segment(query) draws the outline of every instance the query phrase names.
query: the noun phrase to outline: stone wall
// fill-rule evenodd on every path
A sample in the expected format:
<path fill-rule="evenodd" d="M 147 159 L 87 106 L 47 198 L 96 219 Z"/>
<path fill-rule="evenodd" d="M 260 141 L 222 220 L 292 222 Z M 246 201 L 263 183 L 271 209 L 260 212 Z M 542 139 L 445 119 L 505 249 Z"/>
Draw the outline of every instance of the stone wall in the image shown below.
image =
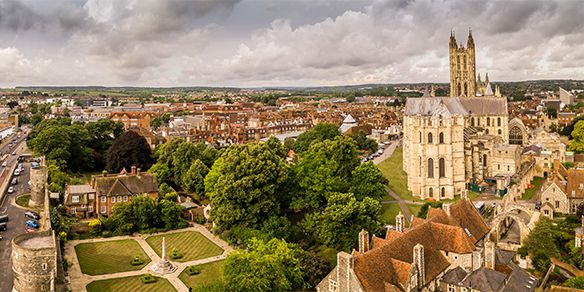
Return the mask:
<path fill-rule="evenodd" d="M 47 171 L 46 166 L 43 165 L 38 168 L 34 169 L 31 168 L 30 174 L 31 186 L 31 197 L 29 203 L 30 207 L 35 207 L 42 206 L 44 202 L 45 198 L 45 185 L 47 181 Z"/>

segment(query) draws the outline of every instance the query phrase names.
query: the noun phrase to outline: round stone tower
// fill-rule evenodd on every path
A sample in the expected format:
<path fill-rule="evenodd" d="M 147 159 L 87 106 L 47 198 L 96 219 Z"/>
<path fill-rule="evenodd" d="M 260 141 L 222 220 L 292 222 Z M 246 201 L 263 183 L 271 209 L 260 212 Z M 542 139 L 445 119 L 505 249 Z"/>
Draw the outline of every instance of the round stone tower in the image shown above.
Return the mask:
<path fill-rule="evenodd" d="M 15 237 L 12 241 L 12 268 L 14 273 L 13 292 L 23 292 L 34 291 L 45 292 L 55 291 L 55 279 L 57 272 L 57 260 L 56 239 L 52 231 L 45 231 L 41 232 L 25 233 Z"/>
<path fill-rule="evenodd" d="M 35 169 L 31 169 L 30 173 L 31 189 L 31 195 L 29 203 L 29 206 L 34 207 L 42 206 L 44 202 L 45 196 L 45 185 L 47 181 L 47 170 L 46 166 L 42 165 Z"/>

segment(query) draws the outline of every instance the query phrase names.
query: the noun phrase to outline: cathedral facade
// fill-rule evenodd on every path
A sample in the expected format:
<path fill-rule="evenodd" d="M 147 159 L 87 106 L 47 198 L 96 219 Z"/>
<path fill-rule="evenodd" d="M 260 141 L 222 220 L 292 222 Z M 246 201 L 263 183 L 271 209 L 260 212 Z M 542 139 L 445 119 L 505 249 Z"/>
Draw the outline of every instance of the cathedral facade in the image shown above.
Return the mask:
<path fill-rule="evenodd" d="M 466 189 L 466 183 L 479 183 L 485 180 L 493 180 L 511 176 L 520 163 L 517 146 L 509 145 L 509 124 L 506 98 L 502 97 L 498 88 L 494 93 L 488 79 L 484 82 L 476 80 L 475 49 L 472 34 L 470 30 L 466 48 L 457 44 L 453 33 L 450 38 L 450 97 L 425 96 L 420 98 L 407 98 L 403 124 L 403 169 L 408 175 L 408 188 L 414 195 L 424 199 L 431 198 L 436 200 L 451 199 L 460 194 Z"/>

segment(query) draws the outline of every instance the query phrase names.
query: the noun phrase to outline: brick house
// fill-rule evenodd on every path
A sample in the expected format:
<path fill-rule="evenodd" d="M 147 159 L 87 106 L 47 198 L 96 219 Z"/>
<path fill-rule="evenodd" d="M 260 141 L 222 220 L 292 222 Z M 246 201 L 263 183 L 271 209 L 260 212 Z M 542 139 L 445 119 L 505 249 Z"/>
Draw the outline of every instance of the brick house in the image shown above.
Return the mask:
<path fill-rule="evenodd" d="M 584 203 L 584 169 L 578 168 L 573 168 L 567 169 L 560 163 L 558 159 L 555 159 L 553 163 L 553 170 L 552 174 L 547 180 L 542 189 L 541 200 L 542 205 L 541 209 L 544 216 L 551 218 L 553 218 L 553 213 L 575 214 L 579 205 Z"/>
<path fill-rule="evenodd" d="M 110 216 L 116 203 L 131 201 L 133 197 L 140 195 L 146 195 L 152 198 L 158 197 L 158 187 L 155 179 L 152 174 L 140 171 L 140 169 L 133 166 L 130 173 L 127 173 L 124 168 L 119 174 L 110 175 L 105 171 L 100 175 L 92 176 L 91 186 L 96 190 L 96 206 L 95 210 L 100 214 L 106 216 Z"/>
<path fill-rule="evenodd" d="M 120 122 L 124 124 L 124 129 L 127 130 L 131 128 L 141 128 L 145 129 L 150 130 L 150 121 L 157 115 L 153 112 L 145 111 L 141 111 L 139 112 L 115 112 L 111 113 L 110 119 L 116 122 Z"/>
<path fill-rule="evenodd" d="M 90 218 L 98 214 L 105 216 L 110 216 L 115 204 L 122 202 L 128 202 L 138 195 L 146 195 L 152 198 L 158 197 L 158 187 L 155 179 L 152 174 L 140 171 L 140 169 L 133 166 L 128 174 L 124 168 L 119 174 L 109 174 L 105 171 L 100 175 L 94 175 L 91 180 L 91 184 L 79 185 L 68 185 L 65 194 L 65 205 L 68 213 L 73 214 L 80 218 Z"/>
<path fill-rule="evenodd" d="M 74 215 L 79 218 L 90 218 L 94 216 L 95 212 L 95 204 L 96 192 L 88 183 L 83 185 L 67 185 L 66 187 L 64 199 L 65 204 L 67 213 Z"/>

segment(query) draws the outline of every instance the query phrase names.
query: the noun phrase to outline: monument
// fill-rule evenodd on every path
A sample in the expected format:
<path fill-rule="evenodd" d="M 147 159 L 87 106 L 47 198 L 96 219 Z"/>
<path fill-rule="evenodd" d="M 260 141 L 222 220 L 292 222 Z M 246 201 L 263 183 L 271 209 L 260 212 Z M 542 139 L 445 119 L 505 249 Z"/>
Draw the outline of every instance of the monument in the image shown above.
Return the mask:
<path fill-rule="evenodd" d="M 160 260 L 156 263 L 154 264 L 150 267 L 150 271 L 155 274 L 161 275 L 168 274 L 172 273 L 176 271 L 177 267 L 169 261 L 168 260 L 166 254 L 165 242 L 165 238 L 163 236 L 162 245 L 162 252 Z"/>

